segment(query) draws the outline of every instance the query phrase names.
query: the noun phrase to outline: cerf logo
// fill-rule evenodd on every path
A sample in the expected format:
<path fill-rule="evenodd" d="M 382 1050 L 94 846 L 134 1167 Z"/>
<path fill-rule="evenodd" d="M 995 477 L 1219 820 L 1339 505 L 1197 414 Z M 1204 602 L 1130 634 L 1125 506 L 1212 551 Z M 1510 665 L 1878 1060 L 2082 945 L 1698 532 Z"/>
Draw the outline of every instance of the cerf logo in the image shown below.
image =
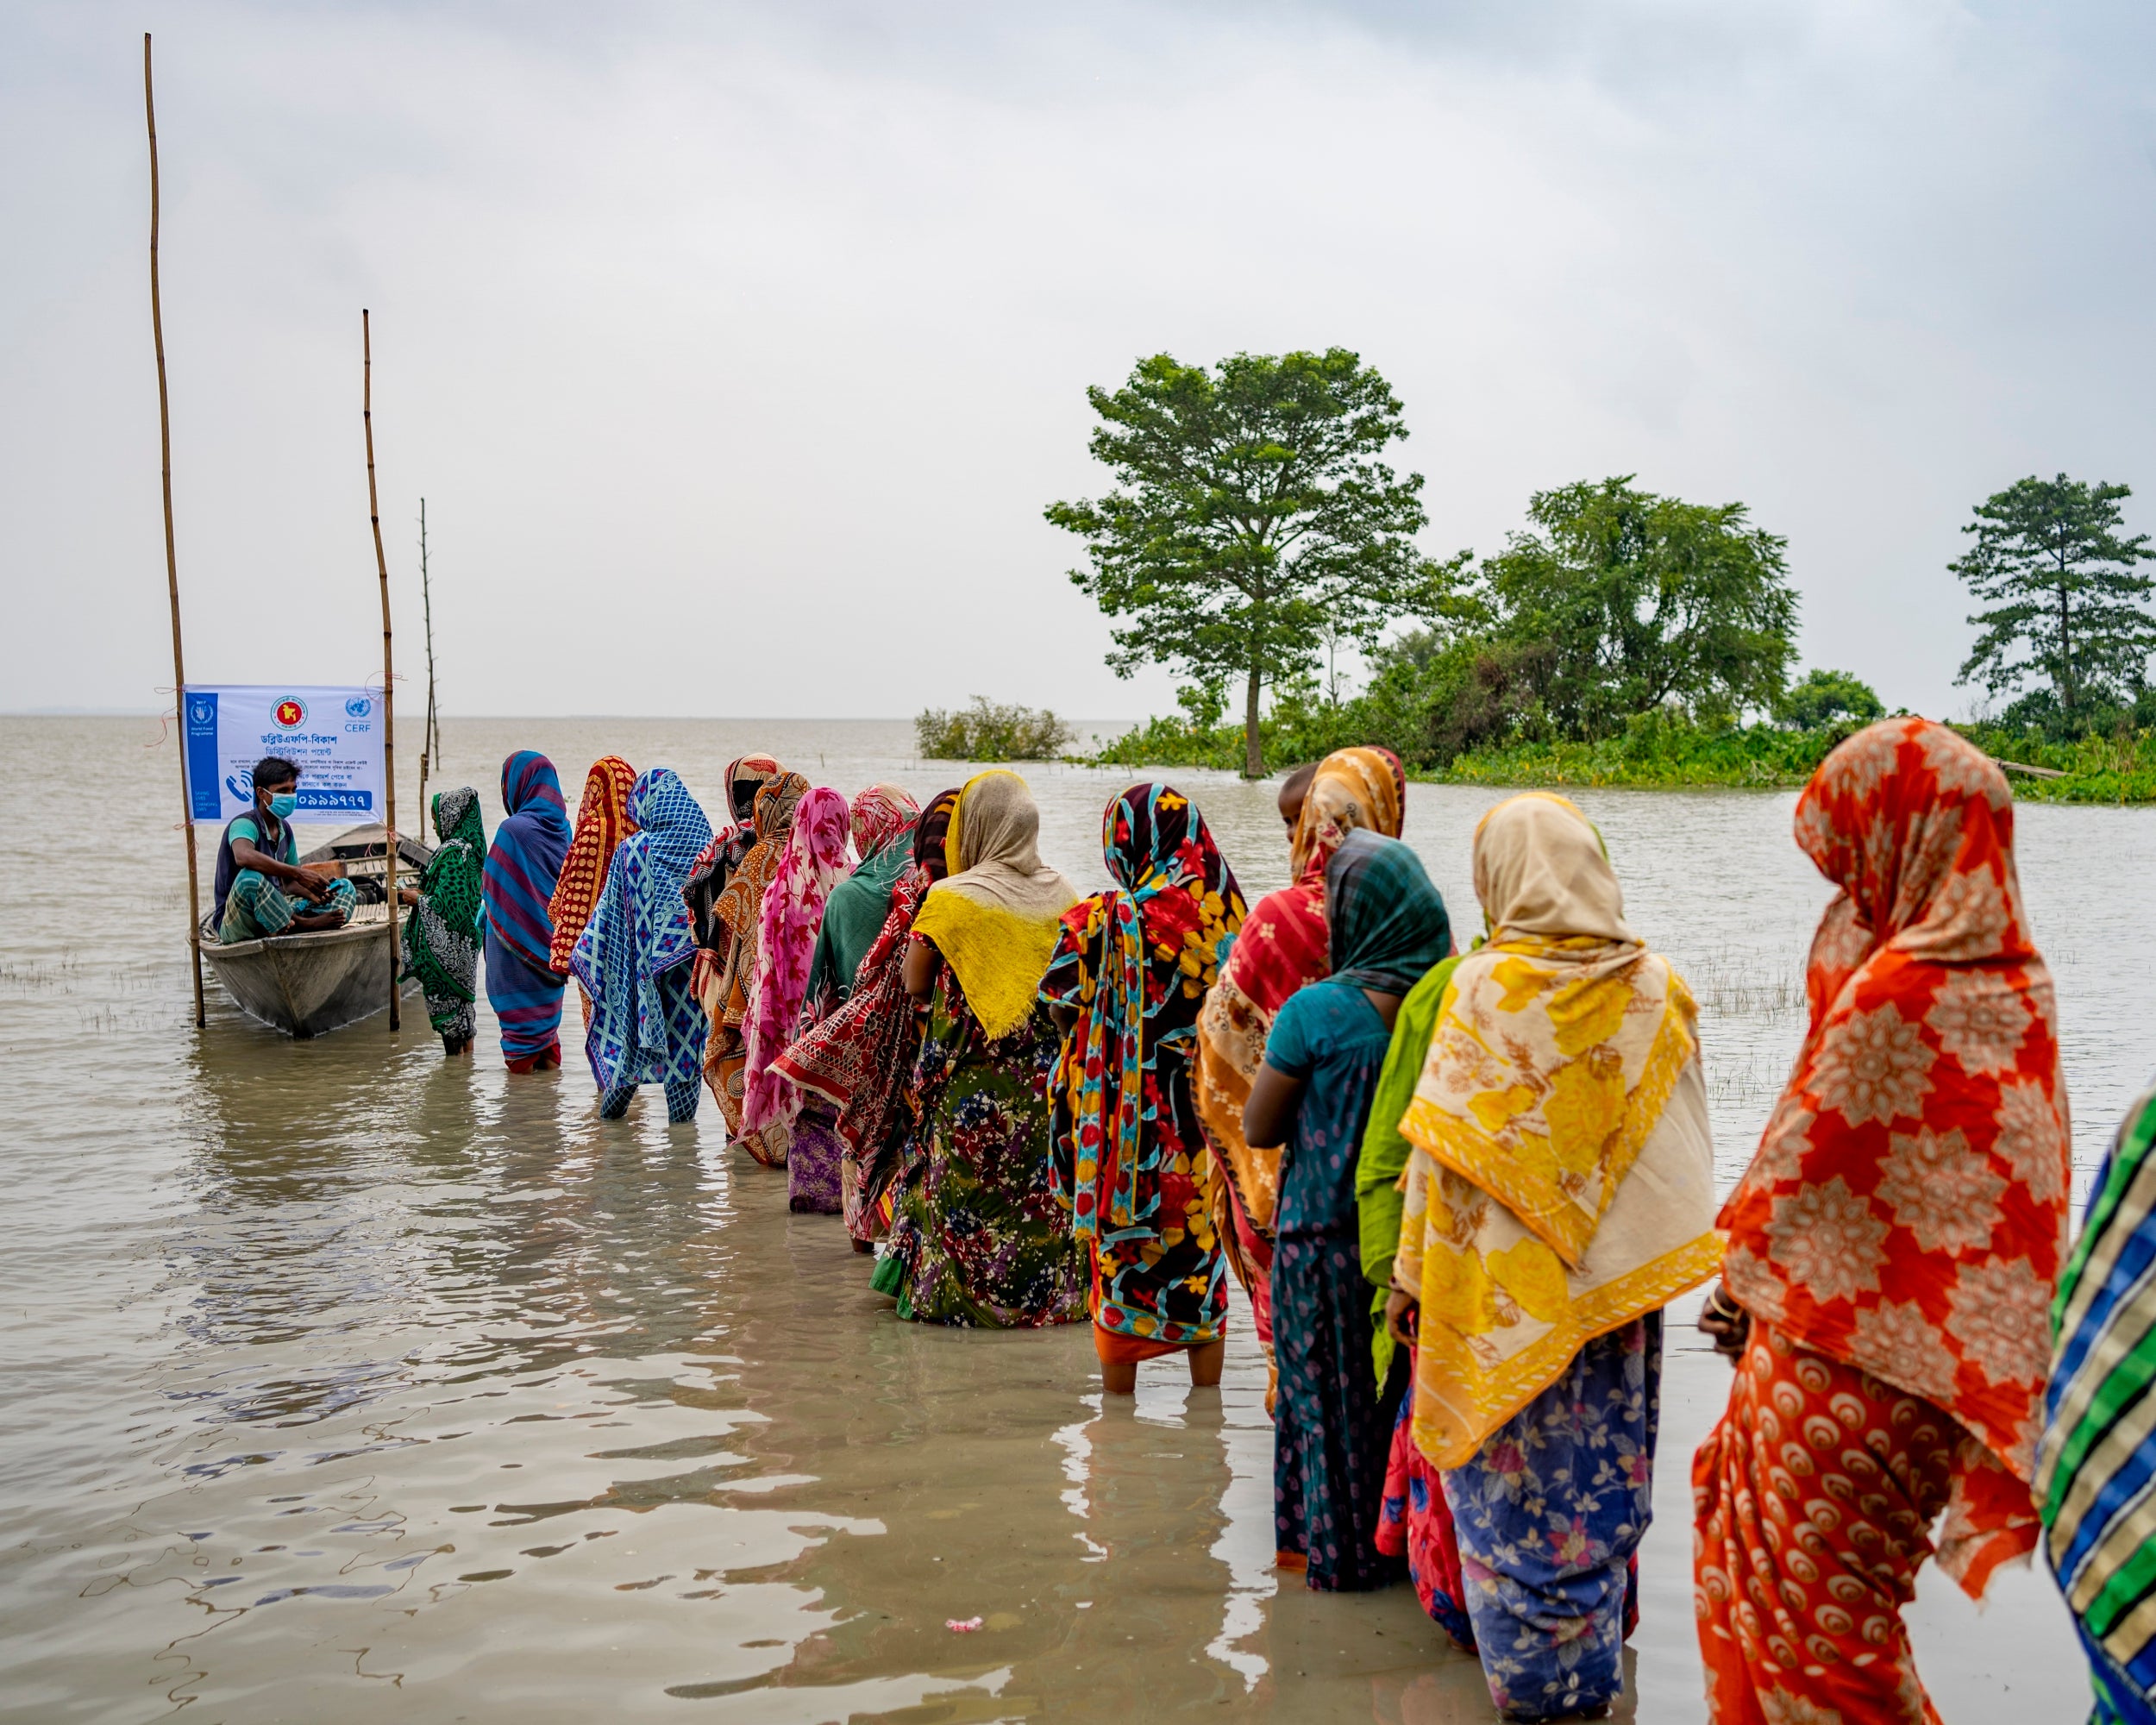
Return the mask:
<path fill-rule="evenodd" d="M 304 702 L 294 697 L 286 697 L 280 700 L 273 708 L 273 718 L 279 727 L 284 729 L 296 729 L 306 724 L 307 710 Z"/>

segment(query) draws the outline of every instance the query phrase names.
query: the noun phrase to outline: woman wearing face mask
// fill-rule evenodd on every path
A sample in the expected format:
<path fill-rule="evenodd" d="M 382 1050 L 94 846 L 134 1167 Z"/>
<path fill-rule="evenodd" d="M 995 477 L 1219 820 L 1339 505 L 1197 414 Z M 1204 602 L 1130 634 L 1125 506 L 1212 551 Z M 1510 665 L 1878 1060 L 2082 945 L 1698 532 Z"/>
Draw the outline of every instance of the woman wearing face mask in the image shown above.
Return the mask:
<path fill-rule="evenodd" d="M 281 934 L 338 928 L 348 922 L 356 906 L 356 893 L 351 883 L 299 864 L 291 821 L 297 806 L 298 766 L 281 757 L 269 756 L 258 762 L 252 775 L 255 806 L 228 824 L 220 844 L 215 874 L 213 920 L 221 944 L 265 938 Z"/>

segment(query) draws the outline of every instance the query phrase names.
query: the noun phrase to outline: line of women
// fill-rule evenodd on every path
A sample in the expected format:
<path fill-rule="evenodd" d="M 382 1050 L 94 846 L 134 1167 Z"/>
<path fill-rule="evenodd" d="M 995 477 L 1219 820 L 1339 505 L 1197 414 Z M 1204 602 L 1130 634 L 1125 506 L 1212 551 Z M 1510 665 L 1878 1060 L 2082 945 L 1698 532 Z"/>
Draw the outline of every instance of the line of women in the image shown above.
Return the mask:
<path fill-rule="evenodd" d="M 1711 1283 L 1703 1327 L 1735 1367 L 1727 1410 L 1693 1461 L 1695 1606 L 1712 1719 L 1720 1722 L 1933 1721 L 1901 1615 L 1930 1557 L 1971 1595 L 2043 1543 L 2089 1648 L 2101 1722 L 2156 1716 L 2156 1096 L 2137 1104 L 2099 1178 L 2085 1233 L 2068 1255 L 2069 1128 L 2051 980 L 2029 935 L 2013 859 L 2011 795 L 1996 766 L 1946 727 L 1904 718 L 1871 725 L 1833 750 L 1797 804 L 1796 841 L 1838 890 L 1812 944 L 1803 1049 L 1746 1174 L 1718 1207 L 1695 1003 L 1677 971 L 1632 928 L 1602 835 L 1570 800 L 1534 792 L 1498 804 L 1475 830 L 1471 872 L 1483 927 L 1465 952 L 1404 827 L 1405 775 L 1383 750 L 1346 750 L 1290 778 L 1281 794 L 1293 881 L 1250 906 L 1199 809 L 1166 783 L 1131 786 L 1104 812 L 1105 891 L 1083 896 L 1038 854 L 1039 810 L 1016 775 L 992 769 L 921 806 L 888 785 L 847 799 L 754 755 L 727 769 L 727 825 L 716 832 L 674 773 L 597 762 L 571 835 L 549 765 L 522 754 L 504 767 L 505 827 L 487 851 L 468 790 L 436 800 L 442 847 L 419 891 L 413 956 L 450 1049 L 469 1045 L 477 914 L 511 1064 L 556 1063 L 562 979 L 578 982 L 601 1113 L 617 1117 L 649 1082 L 686 1121 L 708 1084 L 734 1139 L 787 1176 L 793 1208 L 836 1214 L 903 1319 L 992 1328 L 1087 1321 L 1106 1391 L 1130 1393 L 1143 1360 L 1179 1353 L 1195 1385 L 1219 1381 L 1230 1276 L 1244 1286 L 1269 1365 L 1278 1560 L 1319 1590 L 1368 1590 L 1409 1578 L 1430 1617 L 1481 1665 L 1501 1718 L 1604 1717 L 1640 1609 L 1638 1553 L 1651 1515 L 1665 1307 Z"/>

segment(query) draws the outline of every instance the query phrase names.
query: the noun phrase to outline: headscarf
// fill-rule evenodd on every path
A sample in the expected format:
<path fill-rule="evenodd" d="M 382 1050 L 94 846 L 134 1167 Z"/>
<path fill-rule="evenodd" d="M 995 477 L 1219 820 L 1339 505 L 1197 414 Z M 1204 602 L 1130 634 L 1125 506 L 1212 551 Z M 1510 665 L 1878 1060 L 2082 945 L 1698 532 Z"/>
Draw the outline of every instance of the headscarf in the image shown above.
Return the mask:
<path fill-rule="evenodd" d="M 910 842 L 919 814 L 912 795 L 893 786 L 874 785 L 861 792 L 851 802 L 851 830 L 858 866 L 833 889 L 825 906 L 812 961 L 805 999 L 805 1009 L 819 1018 L 828 1015 L 853 988 L 857 969 L 889 913 L 893 891 L 899 875 L 912 866 Z"/>
<path fill-rule="evenodd" d="M 1298 881 L 1317 870 L 1351 830 L 1368 830 L 1398 837 L 1402 827 L 1406 781 L 1401 762 L 1392 751 L 1376 746 L 1340 750 L 1321 760 L 1312 778 L 1291 840 L 1291 869 Z"/>
<path fill-rule="evenodd" d="M 912 850 L 913 863 L 929 882 L 943 880 L 950 873 L 948 843 L 950 831 L 962 792 L 956 787 L 937 794 L 924 808 L 915 831 Z"/>
<path fill-rule="evenodd" d="M 713 902 L 755 840 L 753 821 L 755 796 L 764 784 L 780 776 L 781 769 L 773 756 L 750 754 L 730 761 L 723 776 L 730 821 L 717 831 L 696 859 L 685 889 L 699 949 L 723 950 L 726 941 L 726 929 L 713 919 Z"/>
<path fill-rule="evenodd" d="M 695 950 L 681 888 L 692 864 L 710 836 L 709 822 L 700 806 L 670 768 L 654 768 L 636 780 L 625 809 L 636 831 L 623 839 L 616 852 L 601 898 L 572 954 L 572 972 L 592 998 L 594 1009 L 587 1036 L 587 1051 L 600 1088 L 696 1077 L 699 1070 L 705 1020 L 699 1014 L 693 1027 L 673 1023 L 656 985 L 659 976 L 693 958 Z"/>
<path fill-rule="evenodd" d="M 1242 1132 L 1242 1113 L 1274 1019 L 1285 1000 L 1300 988 L 1329 974 L 1324 867 L 1350 831 L 1361 829 L 1398 839 L 1404 819 L 1404 774 L 1397 756 L 1382 748 L 1343 750 L 1324 758 L 1314 772 L 1291 839 L 1292 884 L 1262 899 L 1247 917 L 1216 986 L 1203 1006 L 1198 1026 L 1200 1055 L 1193 1082 L 1199 1118 L 1228 1173 L 1247 1217 L 1261 1235 L 1269 1234 L 1276 1196 L 1278 1157 L 1251 1153 Z"/>
<path fill-rule="evenodd" d="M 1332 975 L 1360 988 L 1403 996 L 1451 951 L 1451 936 L 1446 908 L 1413 847 L 1363 829 L 1348 833 L 1326 865 L 1326 885 Z"/>
<path fill-rule="evenodd" d="M 1191 1226 L 1186 1217 L 1161 1215 L 1161 1151 L 1145 1120 L 1163 1107 L 1173 1067 L 1194 1052 L 1195 1024 L 1204 991 L 1217 979 L 1219 948 L 1240 928 L 1245 906 L 1232 873 L 1195 806 L 1172 787 L 1157 782 L 1135 785 L 1110 803 L 1104 817 L 1102 851 L 1115 888 L 1082 899 L 1064 913 L 1058 943 L 1041 988 L 1042 998 L 1081 1014 L 1065 1042 L 1053 1170 L 1056 1197 L 1071 1211 L 1073 1233 L 1078 1239 Z"/>
<path fill-rule="evenodd" d="M 554 932 L 549 908 L 570 840 L 570 828 L 555 770 L 548 758 L 534 750 L 520 750 L 506 758 L 501 776 L 505 814 L 486 859 L 482 885 L 487 919 L 492 935 L 527 964 L 542 974 L 549 972 Z"/>
<path fill-rule="evenodd" d="M 747 1063 L 743 1107 L 743 1128 L 753 1132 L 774 1122 L 789 1122 L 799 1106 L 798 1091 L 785 1077 L 771 1070 L 773 1062 L 793 1038 L 824 906 L 834 887 L 845 876 L 848 861 L 848 804 L 837 791 L 818 787 L 807 791 L 796 807 L 786 844 L 761 908 L 756 990 L 746 1023 Z"/>
<path fill-rule="evenodd" d="M 626 815 L 626 801 L 636 778 L 633 768 L 622 757 L 609 755 L 594 762 L 588 773 L 573 831 L 548 909 L 553 929 L 548 966 L 558 975 L 567 975 L 571 953 L 600 895 L 617 845 L 634 828 Z"/>
<path fill-rule="evenodd" d="M 1822 916 L 1807 974 L 1809 1032 L 1755 1157 L 1720 1215 L 1730 1239 L 1725 1280 L 1740 1304 L 1805 1348 L 1846 1362 L 1948 1412 L 2019 1482 L 2030 1478 L 2051 1352 L 2047 1314 L 2065 1244 L 2070 1137 L 2052 981 L 2029 937 L 2012 851 L 2012 795 L 1997 765 L 1947 727 L 1908 717 L 1874 724 L 1835 748 L 1813 775 L 1795 814 L 1796 842 L 1840 892 Z M 1977 1592 L 1996 1563 L 2029 1548 L 2034 1527 L 1957 1524 L 1951 1514 L 1939 1561 L 1966 1589 Z"/>
<path fill-rule="evenodd" d="M 774 1061 L 774 1070 L 796 1084 L 828 1100 L 840 1110 L 837 1129 L 862 1158 L 865 1201 L 874 1203 L 895 1163 L 883 1152 L 894 1147 L 892 1126 L 900 1115 L 906 1068 L 916 1041 L 915 1020 L 903 986 L 904 954 L 914 915 L 931 879 L 929 859 L 940 869 L 943 842 L 960 792 L 951 788 L 932 799 L 919 818 L 914 837 L 915 866 L 899 876 L 884 925 L 859 968 L 853 992 L 837 1012 L 799 1039 Z"/>
<path fill-rule="evenodd" d="M 991 1039 L 1012 1033 L 1028 1020 L 1058 936 L 1062 914 L 1078 897 L 1069 881 L 1037 856 L 1038 808 L 1023 779 L 1005 768 L 977 774 L 961 791 L 945 844 L 950 875 L 931 886 L 915 919 L 914 932 L 931 939 L 954 974 L 976 1021 Z"/>
<path fill-rule="evenodd" d="M 440 844 L 420 880 L 420 904 L 405 923 L 405 946 L 410 969 L 419 976 L 436 1029 L 462 1028 L 463 1007 L 475 1000 L 478 950 L 483 901 L 483 862 L 486 841 L 477 791 L 466 786 L 436 794 L 431 818 Z"/>
<path fill-rule="evenodd" d="M 1435 1466 L 1462 1466 L 1489 1433 L 1558 1377 L 1584 1342 L 1627 1322 L 1712 1276 L 1720 1253 L 1713 1223 L 1712 1143 L 1696 1063 L 1695 1005 L 1673 966 L 1645 948 L 1623 919 L 1621 892 L 1594 825 L 1564 798 L 1532 792 L 1500 804 L 1483 817 L 1474 838 L 1474 882 L 1493 934 L 1452 970 L 1420 1079 L 1400 1131 L 1431 1160 L 1426 1209 L 1405 1216 L 1401 1257 L 1419 1261 L 1421 1305 L 1413 1437 Z"/>
<path fill-rule="evenodd" d="M 2148 1555 L 2156 1545 L 2156 1088 L 2129 1107 L 2094 1184 L 2083 1232 L 2061 1279 L 2052 1312 L 2056 1338 L 2046 1406 L 2048 1424 L 2038 1452 L 2035 1491 L 2042 1508 L 2046 1554 L 2090 1655 L 2098 1692 L 2122 1721 L 2156 1716 L 2156 1625 L 2150 1622 Z"/>

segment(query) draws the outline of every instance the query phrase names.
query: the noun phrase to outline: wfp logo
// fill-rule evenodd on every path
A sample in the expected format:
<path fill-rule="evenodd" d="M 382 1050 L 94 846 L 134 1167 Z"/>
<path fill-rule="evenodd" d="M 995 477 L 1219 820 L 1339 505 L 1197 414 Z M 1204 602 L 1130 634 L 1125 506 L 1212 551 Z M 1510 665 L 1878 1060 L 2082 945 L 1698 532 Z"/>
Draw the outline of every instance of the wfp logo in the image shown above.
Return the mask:
<path fill-rule="evenodd" d="M 273 716 L 277 725 L 281 729 L 291 730 L 304 726 L 307 721 L 307 709 L 304 702 L 297 698 L 288 696 L 279 700 L 273 708 Z"/>
<path fill-rule="evenodd" d="M 215 722 L 216 710 L 214 703 L 207 700 L 198 699 L 190 703 L 189 712 L 191 722 L 197 725 L 210 725 Z"/>
<path fill-rule="evenodd" d="M 372 709 L 372 699 L 365 695 L 354 695 L 345 702 L 344 709 L 348 717 L 355 719 L 362 719 L 370 716 Z"/>

